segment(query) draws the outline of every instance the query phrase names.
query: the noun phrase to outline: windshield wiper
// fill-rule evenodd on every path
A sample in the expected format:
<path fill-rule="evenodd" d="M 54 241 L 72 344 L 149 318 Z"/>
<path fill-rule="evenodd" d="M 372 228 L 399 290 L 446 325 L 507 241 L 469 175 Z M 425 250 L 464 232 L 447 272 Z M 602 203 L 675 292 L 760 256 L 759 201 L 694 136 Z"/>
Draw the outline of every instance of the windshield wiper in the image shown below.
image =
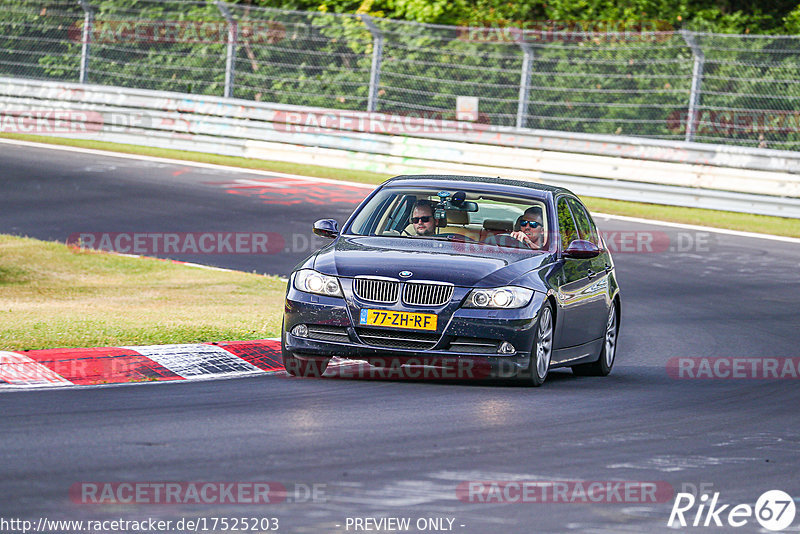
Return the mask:
<path fill-rule="evenodd" d="M 431 236 L 416 236 L 419 237 L 423 237 L 429 239 L 437 240 L 442 241 L 466 241 L 463 236 L 457 235 L 435 235 Z"/>

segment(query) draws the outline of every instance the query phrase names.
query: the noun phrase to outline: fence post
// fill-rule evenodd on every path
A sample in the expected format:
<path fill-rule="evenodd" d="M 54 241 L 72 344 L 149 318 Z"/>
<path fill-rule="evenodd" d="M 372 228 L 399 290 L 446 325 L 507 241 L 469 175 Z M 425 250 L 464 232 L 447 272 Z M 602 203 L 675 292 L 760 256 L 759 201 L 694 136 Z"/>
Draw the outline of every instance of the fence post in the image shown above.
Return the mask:
<path fill-rule="evenodd" d="M 689 100 L 689 104 L 686 122 L 686 132 L 685 141 L 689 142 L 693 141 L 698 120 L 697 115 L 697 109 L 699 105 L 701 93 L 701 88 L 705 58 L 701 47 L 697 44 L 694 34 L 682 29 L 680 33 L 692 51 L 694 60 L 693 64 L 692 81 Z"/>
<path fill-rule="evenodd" d="M 520 31 L 519 35 L 520 37 L 519 45 L 523 52 L 523 59 L 520 82 L 518 105 L 516 120 L 516 128 L 524 128 L 526 123 L 525 116 L 528 112 L 530 88 L 530 79 L 532 71 L 533 55 L 533 50 L 530 44 L 525 41 L 524 31 Z"/>
<path fill-rule="evenodd" d="M 236 50 L 238 38 L 238 25 L 230 12 L 229 7 L 219 0 L 215 0 L 215 4 L 225 18 L 228 24 L 228 31 L 226 60 L 225 83 L 223 97 L 232 99 L 234 92 L 235 60 L 236 56 Z"/>
<path fill-rule="evenodd" d="M 90 43 L 93 29 L 94 17 L 92 6 L 88 4 L 87 0 L 78 0 L 84 12 L 84 26 L 82 34 L 82 41 L 80 67 L 79 80 L 82 84 L 88 83 L 88 78 L 90 51 Z"/>
<path fill-rule="evenodd" d="M 382 33 L 379 28 L 375 25 L 369 16 L 362 14 L 360 17 L 367 27 L 373 38 L 373 50 L 371 67 L 367 108 L 367 112 L 375 112 L 377 108 L 378 91 L 380 80 L 380 72 L 382 60 L 383 42 L 384 38 Z"/>

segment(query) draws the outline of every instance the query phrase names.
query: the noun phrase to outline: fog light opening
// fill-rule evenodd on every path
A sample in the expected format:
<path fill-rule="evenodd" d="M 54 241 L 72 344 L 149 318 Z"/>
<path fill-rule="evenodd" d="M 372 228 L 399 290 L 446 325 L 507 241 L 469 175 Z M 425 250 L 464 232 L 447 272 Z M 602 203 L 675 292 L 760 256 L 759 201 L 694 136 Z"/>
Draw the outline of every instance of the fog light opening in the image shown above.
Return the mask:
<path fill-rule="evenodd" d="M 502 342 L 498 349 L 498 353 L 503 354 L 511 354 L 517 351 L 516 350 L 515 347 L 510 343 L 505 341 L 503 342 Z"/>
<path fill-rule="evenodd" d="M 291 330 L 291 334 L 296 337 L 304 337 L 302 338 L 308 337 L 308 327 L 304 324 L 298 324 Z"/>

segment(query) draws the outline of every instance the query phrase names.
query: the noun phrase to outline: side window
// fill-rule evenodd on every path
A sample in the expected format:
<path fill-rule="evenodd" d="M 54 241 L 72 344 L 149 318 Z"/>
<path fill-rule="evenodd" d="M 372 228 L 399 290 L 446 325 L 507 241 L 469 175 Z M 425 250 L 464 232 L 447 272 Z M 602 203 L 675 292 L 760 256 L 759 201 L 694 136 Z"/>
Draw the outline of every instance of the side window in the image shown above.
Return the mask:
<path fill-rule="evenodd" d="M 398 231 L 402 231 L 409 224 L 410 208 L 416 198 L 412 196 L 405 196 L 398 204 L 392 212 L 387 223 L 387 229 Z"/>
<path fill-rule="evenodd" d="M 596 228 L 582 205 L 573 198 L 569 198 L 568 202 L 571 208 L 578 231 L 581 239 L 586 240 L 591 242 L 599 247 L 600 245 Z"/>
<path fill-rule="evenodd" d="M 572 241 L 578 238 L 578 234 L 568 205 L 566 199 L 562 197 L 559 199 L 557 207 L 559 228 L 562 245 L 562 249 L 567 248 Z"/>
<path fill-rule="evenodd" d="M 372 235 L 389 234 L 402 231 L 406 226 L 408 222 L 408 212 L 415 197 L 406 195 L 404 196 L 391 195 L 388 199 L 377 208 L 375 216 L 380 220 L 376 220 L 377 227 Z"/>

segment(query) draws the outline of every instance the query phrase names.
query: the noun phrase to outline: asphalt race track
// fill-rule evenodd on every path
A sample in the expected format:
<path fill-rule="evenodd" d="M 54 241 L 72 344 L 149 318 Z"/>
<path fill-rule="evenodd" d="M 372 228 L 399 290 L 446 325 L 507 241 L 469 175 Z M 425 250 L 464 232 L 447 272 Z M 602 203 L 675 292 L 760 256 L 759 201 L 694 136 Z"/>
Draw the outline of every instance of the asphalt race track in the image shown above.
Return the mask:
<path fill-rule="evenodd" d="M 136 253 L 134 236 L 152 233 L 169 233 L 182 236 L 187 233 L 220 232 L 237 234 L 264 233 L 275 240 L 265 248 L 273 254 L 250 254 L 252 247 L 236 248 L 232 241 L 207 253 L 159 253 L 163 246 L 153 252 L 149 241 L 141 252 L 145 255 L 166 257 L 228 268 L 272 274 L 289 273 L 294 265 L 325 242 L 310 232 L 311 224 L 323 215 L 343 221 L 372 188 L 322 184 L 277 177 L 111 157 L 101 157 L 57 150 L 25 148 L 0 143 L 3 192 L 0 208 L 0 231 L 42 239 L 63 241 L 88 233 L 97 236 L 97 243 L 107 233 L 114 239 L 121 234 L 130 238 L 119 241 L 123 247 L 114 250 Z M 186 251 L 182 238 L 177 246 L 179 251 Z M 273 249 L 274 242 L 280 245 L 278 251 Z"/>
<path fill-rule="evenodd" d="M 666 532 L 675 493 L 702 488 L 726 505 L 755 504 L 762 492 L 778 489 L 800 498 L 800 382 L 787 371 L 783 379 L 721 378 L 723 367 L 717 367 L 714 378 L 678 377 L 668 364 L 678 358 L 747 358 L 746 367 L 770 359 L 797 364 L 800 353 L 800 244 L 603 219 L 597 219 L 613 249 L 622 293 L 622 327 L 617 363 L 608 378 L 575 378 L 570 372 L 554 371 L 545 387 L 535 389 L 500 383 L 329 378 L 294 379 L 279 375 L 231 380 L 71 389 L 11 391 L 0 394 L 0 514 L 2 518 L 95 520 L 160 518 L 166 520 L 223 518 L 279 518 L 278 532 L 314 533 L 378 531 L 366 518 L 410 518 L 410 532 L 519 533 L 548 532 Z M 295 182 L 254 174 L 0 144 L 0 232 L 62 241 L 79 232 L 277 232 L 285 247 L 275 254 L 165 255 L 223 267 L 284 275 L 311 250 L 311 222 L 326 216 L 343 221 L 366 190 Z M 83 504 L 69 497 L 76 484 L 181 482 L 186 483 L 222 482 L 277 482 L 289 491 L 285 502 L 264 504 Z M 638 499 L 634 494 L 589 501 L 573 489 L 591 484 L 652 482 L 671 491 L 664 499 Z M 515 488 L 510 482 L 563 482 L 571 491 L 544 503 L 511 492 L 468 496 L 461 490 L 471 482 L 483 488 Z M 752 516 L 743 527 L 723 531 L 766 532 Z M 687 522 L 694 521 L 697 505 L 685 513 Z M 726 523 L 730 506 L 719 518 Z"/>

